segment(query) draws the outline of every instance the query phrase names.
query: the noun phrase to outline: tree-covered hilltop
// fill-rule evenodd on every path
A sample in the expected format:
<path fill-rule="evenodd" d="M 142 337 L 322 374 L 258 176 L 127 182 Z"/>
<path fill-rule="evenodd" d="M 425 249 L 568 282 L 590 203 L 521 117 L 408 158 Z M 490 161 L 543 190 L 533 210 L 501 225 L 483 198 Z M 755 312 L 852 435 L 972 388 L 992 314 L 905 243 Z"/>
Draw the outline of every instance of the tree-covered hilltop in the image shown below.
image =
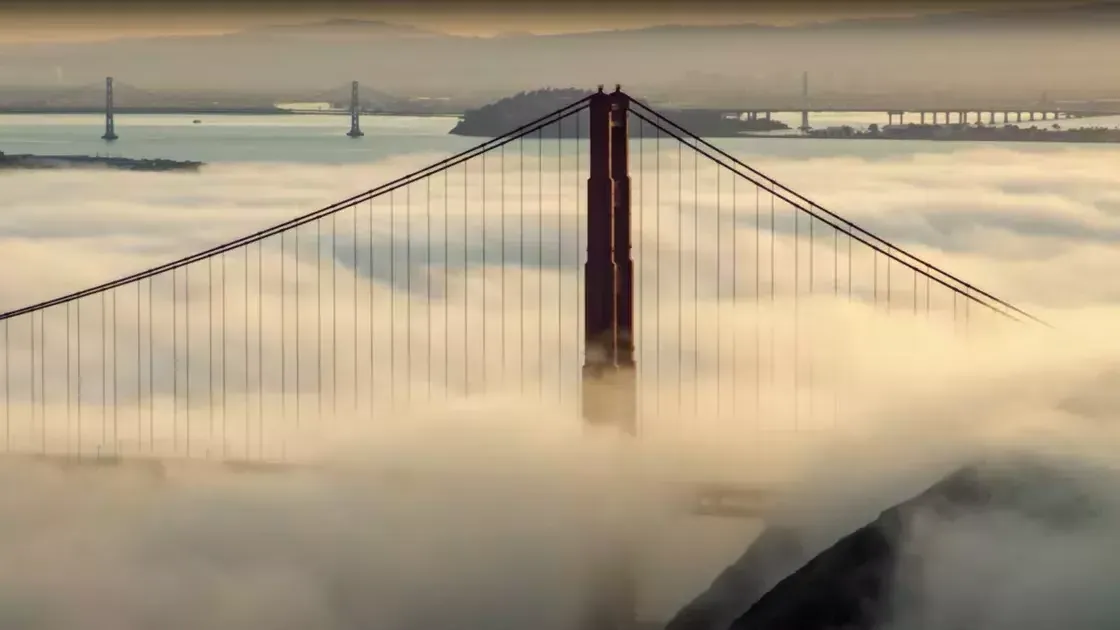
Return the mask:
<path fill-rule="evenodd" d="M 454 135 L 482 137 L 497 137 L 591 95 L 591 91 L 574 88 L 546 88 L 528 92 L 522 92 L 476 109 L 467 111 L 450 133 Z M 697 135 L 709 137 L 734 137 L 749 132 L 788 130 L 789 126 L 778 121 L 765 119 L 747 120 L 715 110 L 661 110 L 661 114 Z M 589 117 L 586 109 L 532 132 L 528 137 L 565 138 L 588 137 Z M 630 120 L 631 137 L 655 138 L 658 133 L 658 129 L 633 116 Z"/>
<path fill-rule="evenodd" d="M 461 120 L 450 133 L 456 135 L 469 136 L 496 137 L 558 110 L 590 95 L 592 91 L 569 88 L 546 88 L 529 92 L 521 92 L 517 94 L 466 112 Z M 540 131 L 544 137 L 568 137 L 585 136 L 588 120 L 587 111 L 582 111 L 554 124 L 549 125 Z M 583 130 L 577 134 L 577 126 Z"/>

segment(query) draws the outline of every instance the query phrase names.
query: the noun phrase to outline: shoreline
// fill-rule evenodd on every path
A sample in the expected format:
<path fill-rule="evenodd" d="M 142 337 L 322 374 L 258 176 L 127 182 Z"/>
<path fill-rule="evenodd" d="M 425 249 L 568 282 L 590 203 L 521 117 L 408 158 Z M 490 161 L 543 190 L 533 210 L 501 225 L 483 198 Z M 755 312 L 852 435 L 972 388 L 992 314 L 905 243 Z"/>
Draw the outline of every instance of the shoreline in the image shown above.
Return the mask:
<path fill-rule="evenodd" d="M 291 110 L 267 107 L 220 108 L 215 109 L 199 108 L 174 108 L 140 107 L 133 108 L 115 107 L 114 115 L 167 115 L 200 116 L 215 115 L 248 116 L 311 115 L 340 116 L 349 116 L 349 110 Z M 0 107 L 0 115 L 105 115 L 105 107 L 76 107 L 56 108 Z M 442 113 L 426 111 L 411 112 L 410 111 L 393 111 L 375 112 L 361 111 L 360 116 L 415 117 L 436 117 L 461 118 L 463 113 Z"/>

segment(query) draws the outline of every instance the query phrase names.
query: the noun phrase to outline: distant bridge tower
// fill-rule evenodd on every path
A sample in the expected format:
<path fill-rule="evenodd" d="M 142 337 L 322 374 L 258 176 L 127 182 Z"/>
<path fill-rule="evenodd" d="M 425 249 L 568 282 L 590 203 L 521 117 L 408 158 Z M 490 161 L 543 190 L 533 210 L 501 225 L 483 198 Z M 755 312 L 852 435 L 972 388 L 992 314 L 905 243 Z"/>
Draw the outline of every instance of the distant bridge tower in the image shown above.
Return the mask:
<path fill-rule="evenodd" d="M 113 141 L 119 138 L 115 132 L 114 110 L 113 81 L 113 77 L 106 77 L 106 97 L 105 120 L 105 132 L 101 139 L 108 141 Z"/>
<path fill-rule="evenodd" d="M 359 81 L 353 81 L 351 88 L 350 113 L 350 128 L 347 135 L 352 138 L 357 138 L 365 135 L 360 128 Z"/>
<path fill-rule="evenodd" d="M 802 80 L 802 102 L 801 123 L 800 130 L 807 133 L 810 129 L 809 122 L 809 76 L 808 71 L 803 71 Z"/>

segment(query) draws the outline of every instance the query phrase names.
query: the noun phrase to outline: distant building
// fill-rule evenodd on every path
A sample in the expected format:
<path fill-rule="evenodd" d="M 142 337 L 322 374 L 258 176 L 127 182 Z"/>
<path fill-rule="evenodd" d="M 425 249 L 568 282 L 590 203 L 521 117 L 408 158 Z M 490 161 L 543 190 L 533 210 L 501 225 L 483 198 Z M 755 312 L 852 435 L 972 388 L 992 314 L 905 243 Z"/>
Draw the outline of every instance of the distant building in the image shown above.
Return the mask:
<path fill-rule="evenodd" d="M 293 102 L 291 103 L 279 103 L 275 104 L 276 108 L 292 111 L 328 111 L 332 109 L 331 104 L 326 102 Z"/>

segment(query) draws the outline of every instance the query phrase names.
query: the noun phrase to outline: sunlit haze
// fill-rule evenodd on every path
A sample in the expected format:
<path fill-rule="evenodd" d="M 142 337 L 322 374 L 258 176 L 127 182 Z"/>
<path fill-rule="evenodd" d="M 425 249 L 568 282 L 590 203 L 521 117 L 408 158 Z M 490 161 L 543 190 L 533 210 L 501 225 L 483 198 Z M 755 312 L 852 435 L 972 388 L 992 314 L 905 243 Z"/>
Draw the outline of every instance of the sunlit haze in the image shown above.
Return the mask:
<path fill-rule="evenodd" d="M 844 626 L 864 630 L 1053 630 L 1115 627 L 1120 478 L 1116 473 L 1120 297 L 1120 87 L 1114 3 L 822 3 L 543 4 L 286 4 L 272 12 L 236 1 L 227 6 L 0 7 L 0 629 L 233 630 L 634 630 L 588 622 L 589 610 L 622 606 L 649 627 L 661 627 L 692 601 L 719 609 L 707 620 L 687 617 L 671 630 L 772 630 L 749 614 L 796 576 L 818 581 L 771 607 L 823 610 L 863 586 L 875 562 L 890 564 L 874 601 L 891 615 Z M 865 548 L 810 566 L 810 560 L 960 467 L 1013 454 L 1039 455 L 1085 483 L 1089 524 L 1046 524 L 1025 513 L 933 506 L 909 522 L 883 517 L 899 555 L 922 564 L 913 576 Z M 598 94 L 513 137 L 502 134 L 536 116 L 525 103 L 540 98 L 544 114 L 564 105 L 554 91 L 500 99 L 543 88 L 591 88 L 618 84 L 631 96 L 625 198 L 591 148 L 622 96 Z M 632 296 L 635 370 L 602 368 L 603 344 L 627 342 L 618 327 L 591 339 L 595 317 L 627 303 L 602 287 Z M 704 514 L 696 499 L 709 484 L 747 488 L 763 497 L 750 517 Z M 798 534 L 804 556 L 790 567 L 753 565 L 744 550 L 784 526 Z M 625 293 L 625 242 L 594 220 L 629 207 L 633 292 Z M 1019 478 L 1022 503 L 1049 506 L 1060 488 Z M 123 277 L 119 284 L 51 301 Z M 633 419 L 635 436 L 610 425 Z"/>
<path fill-rule="evenodd" d="M 846 2 L 843 6 L 819 2 L 755 2 L 738 5 L 727 2 L 658 2 L 646 4 L 569 2 L 561 3 L 513 3 L 501 2 L 423 3 L 381 1 L 358 5 L 351 3 L 261 4 L 257 6 L 234 3 L 216 9 L 211 5 L 128 5 L 126 10 L 111 5 L 99 6 L 95 2 L 74 4 L 69 12 L 53 4 L 49 12 L 34 4 L 5 4 L 0 13 L 7 16 L 0 28 L 0 42 L 97 41 L 127 37 L 151 37 L 226 34 L 249 28 L 342 19 L 378 20 L 463 36 L 490 37 L 509 33 L 554 34 L 641 28 L 663 25 L 715 25 L 746 24 L 791 25 L 871 17 L 903 17 L 983 9 L 1007 10 L 1022 6 L 1022 2 L 990 2 L 981 4 L 961 2 Z M 1070 1 L 1037 3 L 1055 6 L 1077 3 Z"/>

